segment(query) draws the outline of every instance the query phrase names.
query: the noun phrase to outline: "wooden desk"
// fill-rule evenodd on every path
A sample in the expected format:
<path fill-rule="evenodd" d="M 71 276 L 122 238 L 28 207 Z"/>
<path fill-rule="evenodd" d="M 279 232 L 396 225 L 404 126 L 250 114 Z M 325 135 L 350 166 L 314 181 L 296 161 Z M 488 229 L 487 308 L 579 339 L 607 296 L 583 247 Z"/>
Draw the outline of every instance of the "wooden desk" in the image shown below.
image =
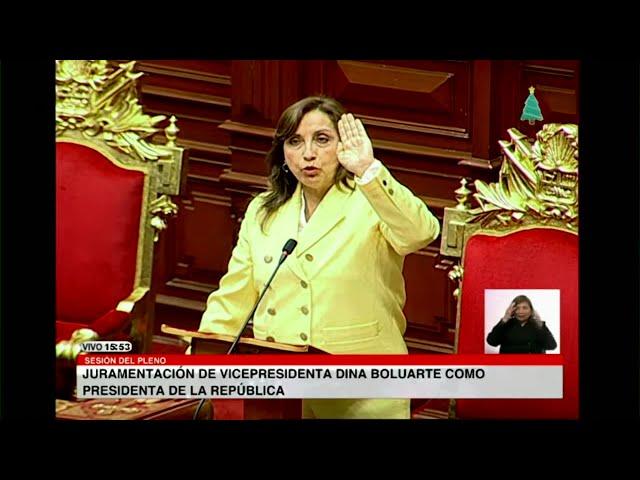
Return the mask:
<path fill-rule="evenodd" d="M 134 399 L 92 399 L 81 401 L 56 400 L 56 419 L 61 420 L 191 420 L 200 400 L 189 399 L 167 400 L 160 400 L 152 399 L 148 400 Z M 204 418 L 210 414 L 210 403 L 206 401 L 199 414 L 199 419 Z"/>

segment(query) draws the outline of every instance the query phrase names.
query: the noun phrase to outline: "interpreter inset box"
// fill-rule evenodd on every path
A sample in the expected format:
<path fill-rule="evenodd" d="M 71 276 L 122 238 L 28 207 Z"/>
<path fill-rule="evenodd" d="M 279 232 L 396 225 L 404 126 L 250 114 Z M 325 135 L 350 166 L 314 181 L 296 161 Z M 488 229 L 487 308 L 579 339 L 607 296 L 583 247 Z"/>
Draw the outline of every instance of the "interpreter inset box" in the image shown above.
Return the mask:
<path fill-rule="evenodd" d="M 484 353 L 560 353 L 560 289 L 485 289 L 484 308 Z"/>

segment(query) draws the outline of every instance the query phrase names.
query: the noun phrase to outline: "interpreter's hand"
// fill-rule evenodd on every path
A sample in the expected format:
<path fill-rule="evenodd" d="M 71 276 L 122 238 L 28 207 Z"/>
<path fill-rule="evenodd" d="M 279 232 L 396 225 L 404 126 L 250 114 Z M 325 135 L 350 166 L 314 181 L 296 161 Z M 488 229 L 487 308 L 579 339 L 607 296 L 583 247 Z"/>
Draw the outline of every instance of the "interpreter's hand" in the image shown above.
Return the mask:
<path fill-rule="evenodd" d="M 356 120 L 352 114 L 343 114 L 338 123 L 338 127 L 341 140 L 338 144 L 337 151 L 338 161 L 349 171 L 360 177 L 361 177 L 374 160 L 373 149 L 372 144 L 366 132 L 362 123 L 359 119 Z"/>
<path fill-rule="evenodd" d="M 515 310 L 515 303 L 512 302 L 507 309 L 506 308 L 505 314 L 501 320 L 502 322 L 506 322 L 512 317 L 513 317 Z"/>

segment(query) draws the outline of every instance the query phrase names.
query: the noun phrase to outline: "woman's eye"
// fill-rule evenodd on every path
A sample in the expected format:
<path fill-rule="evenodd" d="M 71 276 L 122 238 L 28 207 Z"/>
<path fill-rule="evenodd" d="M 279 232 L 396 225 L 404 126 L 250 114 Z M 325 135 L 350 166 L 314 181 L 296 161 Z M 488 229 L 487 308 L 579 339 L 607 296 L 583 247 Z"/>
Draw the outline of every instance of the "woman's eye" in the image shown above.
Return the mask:
<path fill-rule="evenodd" d="M 295 146 L 299 144 L 300 143 L 300 139 L 295 137 L 288 139 L 287 142 L 290 145 Z"/>

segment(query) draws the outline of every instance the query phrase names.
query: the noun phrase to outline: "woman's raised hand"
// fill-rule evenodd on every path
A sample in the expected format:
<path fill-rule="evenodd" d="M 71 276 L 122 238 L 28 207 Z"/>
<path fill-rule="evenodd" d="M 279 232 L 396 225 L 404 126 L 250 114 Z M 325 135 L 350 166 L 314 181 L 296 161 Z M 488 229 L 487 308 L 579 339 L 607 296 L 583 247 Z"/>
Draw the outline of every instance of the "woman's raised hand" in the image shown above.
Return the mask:
<path fill-rule="evenodd" d="M 356 120 L 352 114 L 343 114 L 338 123 L 338 127 L 341 141 L 338 143 L 337 152 L 338 161 L 349 171 L 360 177 L 361 177 L 374 160 L 372 144 L 360 119 Z"/>

